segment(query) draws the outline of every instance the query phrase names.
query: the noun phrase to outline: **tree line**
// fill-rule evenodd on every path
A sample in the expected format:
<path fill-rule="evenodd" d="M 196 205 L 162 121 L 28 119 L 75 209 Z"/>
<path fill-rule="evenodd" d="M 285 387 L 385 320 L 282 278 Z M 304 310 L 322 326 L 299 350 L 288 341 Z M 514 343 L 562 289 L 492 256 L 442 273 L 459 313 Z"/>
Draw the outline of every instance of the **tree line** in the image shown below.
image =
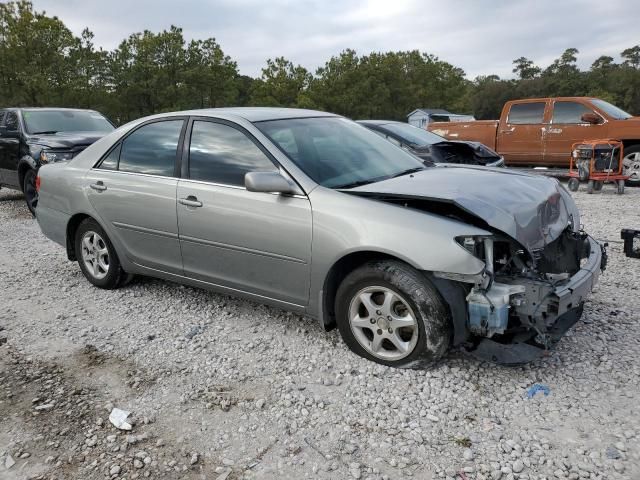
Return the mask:
<path fill-rule="evenodd" d="M 331 58 L 313 73 L 283 57 L 268 59 L 259 79 L 239 74 L 237 62 L 225 53 L 214 38 L 186 41 L 181 28 L 175 26 L 158 33 L 147 31 L 132 34 L 111 51 L 94 46 L 93 33 L 87 28 L 77 38 L 60 19 L 35 10 L 29 1 L 14 1 L 0 4 L 0 106 L 60 106 L 97 109 L 119 124 L 142 116 L 165 111 L 226 106 L 276 106 L 310 108 L 334 112 L 353 118 L 377 118 L 405 120 L 408 113 L 418 107 L 443 108 L 459 113 L 472 113 L 478 118 L 497 118 L 504 102 L 511 99 L 541 96 L 596 96 L 609 101 L 632 113 L 640 113 L 640 46 L 634 46 L 619 53 L 623 61 L 617 64 L 612 56 L 600 56 L 586 72 L 577 67 L 578 49 L 571 47 L 544 69 L 523 56 L 513 61 L 514 79 L 502 79 L 495 75 L 467 79 L 463 70 L 430 54 L 418 51 L 376 52 L 361 56 L 350 48 Z"/>

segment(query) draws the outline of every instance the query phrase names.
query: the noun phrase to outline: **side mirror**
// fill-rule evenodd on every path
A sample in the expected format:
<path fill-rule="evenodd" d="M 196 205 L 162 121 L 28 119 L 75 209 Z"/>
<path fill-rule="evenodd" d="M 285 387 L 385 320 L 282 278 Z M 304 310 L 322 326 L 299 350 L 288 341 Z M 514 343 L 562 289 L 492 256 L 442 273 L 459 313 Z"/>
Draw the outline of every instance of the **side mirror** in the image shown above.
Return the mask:
<path fill-rule="evenodd" d="M 600 122 L 600 118 L 597 114 L 589 112 L 583 114 L 581 118 L 582 122 L 588 123 L 591 124 L 599 124 Z"/>
<path fill-rule="evenodd" d="M 245 174 L 245 186 L 247 190 L 253 192 L 274 193 L 289 194 L 296 193 L 295 185 L 278 172 L 260 171 L 258 172 L 250 172 Z"/>

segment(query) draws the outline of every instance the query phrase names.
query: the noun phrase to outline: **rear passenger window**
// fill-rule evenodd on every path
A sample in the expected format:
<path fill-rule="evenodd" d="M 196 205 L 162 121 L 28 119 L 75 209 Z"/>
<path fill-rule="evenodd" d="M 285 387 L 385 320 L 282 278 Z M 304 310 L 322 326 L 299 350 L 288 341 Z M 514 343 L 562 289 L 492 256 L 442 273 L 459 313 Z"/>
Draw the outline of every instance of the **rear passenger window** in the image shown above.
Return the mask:
<path fill-rule="evenodd" d="M 524 103 L 512 105 L 509 113 L 508 120 L 508 124 L 539 124 L 543 122 L 544 117 L 545 103 L 543 102 L 535 102 L 533 103 Z"/>
<path fill-rule="evenodd" d="M 594 113 L 592 110 L 579 103 L 562 101 L 563 102 L 555 102 L 552 122 L 559 124 L 573 124 L 584 123 L 581 118 L 584 113 Z"/>
<path fill-rule="evenodd" d="M 246 173 L 254 171 L 273 171 L 277 170 L 275 166 L 263 152 L 242 132 L 232 127 L 222 124 L 204 121 L 195 121 L 192 128 L 189 158 L 189 177 L 193 179 L 226 185 L 244 186 L 244 177 Z"/>
<path fill-rule="evenodd" d="M 139 173 L 166 176 L 174 176 L 174 171 L 180 135 L 184 120 L 170 120 L 151 123 L 138 128 L 123 141 L 121 149 L 118 170 L 126 172 Z"/>

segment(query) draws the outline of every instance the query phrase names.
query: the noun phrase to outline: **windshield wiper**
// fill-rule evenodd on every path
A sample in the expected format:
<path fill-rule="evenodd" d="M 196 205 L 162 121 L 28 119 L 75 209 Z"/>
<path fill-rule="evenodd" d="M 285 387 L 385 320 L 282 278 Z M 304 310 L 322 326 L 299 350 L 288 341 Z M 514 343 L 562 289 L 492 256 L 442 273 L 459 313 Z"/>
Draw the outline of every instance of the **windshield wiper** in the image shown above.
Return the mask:
<path fill-rule="evenodd" d="M 391 176 L 388 178 L 395 178 L 413 173 L 415 173 L 419 171 L 425 170 L 425 168 L 423 167 L 416 167 L 398 173 Z"/>
<path fill-rule="evenodd" d="M 341 185 L 338 185 L 331 188 L 338 189 L 348 189 L 369 184 L 374 183 L 380 180 L 381 179 L 371 179 L 367 180 L 361 180 Z"/>
<path fill-rule="evenodd" d="M 56 134 L 59 132 L 57 131 L 52 130 L 48 131 L 43 131 L 33 132 L 34 135 L 51 134 Z"/>

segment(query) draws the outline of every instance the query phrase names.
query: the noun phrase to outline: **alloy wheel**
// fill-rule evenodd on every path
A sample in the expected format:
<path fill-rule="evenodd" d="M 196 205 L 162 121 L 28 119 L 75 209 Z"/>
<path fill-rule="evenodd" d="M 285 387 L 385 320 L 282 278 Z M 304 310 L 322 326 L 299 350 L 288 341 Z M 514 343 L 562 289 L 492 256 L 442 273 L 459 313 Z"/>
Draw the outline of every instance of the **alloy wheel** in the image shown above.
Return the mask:
<path fill-rule="evenodd" d="M 352 298 L 349 308 L 349 320 L 351 331 L 360 345 L 370 354 L 378 358 L 390 361 L 399 360 L 411 354 L 417 344 L 419 332 L 416 316 L 406 300 L 398 293 L 388 288 L 380 286 L 370 286 L 361 290 Z"/>
<path fill-rule="evenodd" d="M 83 236 L 81 242 L 81 251 L 82 259 L 86 268 L 90 275 L 99 280 L 107 276 L 109 269 L 109 253 L 107 245 L 101 236 L 97 233 L 93 231 L 87 231 Z"/>
<path fill-rule="evenodd" d="M 629 176 L 629 181 L 633 183 L 640 183 L 640 152 L 633 152 L 626 155 L 623 160 L 623 174 Z"/>

